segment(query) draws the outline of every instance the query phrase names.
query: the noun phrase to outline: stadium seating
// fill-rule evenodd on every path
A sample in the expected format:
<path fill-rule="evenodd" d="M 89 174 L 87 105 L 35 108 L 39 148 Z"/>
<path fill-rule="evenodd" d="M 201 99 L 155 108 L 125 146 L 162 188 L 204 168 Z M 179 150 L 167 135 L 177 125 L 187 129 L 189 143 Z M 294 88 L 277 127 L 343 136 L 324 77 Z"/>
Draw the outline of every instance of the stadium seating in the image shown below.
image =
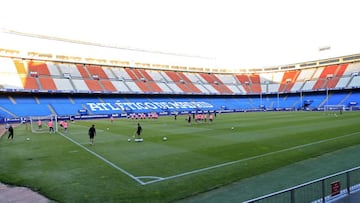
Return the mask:
<path fill-rule="evenodd" d="M 348 94 L 342 101 L 341 105 L 352 106 L 359 106 L 360 102 L 360 92 L 352 92 Z"/>
<path fill-rule="evenodd" d="M 39 89 L 50 90 L 57 90 L 57 87 L 53 79 L 54 78 L 49 77 L 45 77 L 43 78 L 39 78 L 40 87 L 42 87 Z"/>
<path fill-rule="evenodd" d="M 343 102 L 347 97 L 350 93 L 338 93 L 336 94 L 329 94 L 329 100 L 327 101 L 327 105 L 344 105 Z"/>
<path fill-rule="evenodd" d="M 250 80 L 247 75 L 236 75 L 236 77 L 239 82 L 242 86 L 245 91 L 245 93 L 251 93 L 253 92 L 251 88 L 251 85 Z"/>
<path fill-rule="evenodd" d="M 7 112 L 11 112 L 11 115 L 15 115 L 16 118 L 17 117 L 21 117 L 36 116 L 51 115 L 52 113 L 47 104 L 24 104 L 18 103 L 20 104 L 3 104 L 1 105 L 4 110 L 5 108 Z M 14 117 L 14 116 L 9 117 L 12 118 Z"/>
<path fill-rule="evenodd" d="M 223 84 L 221 80 L 218 79 L 216 75 L 212 74 L 203 73 L 199 73 L 199 74 L 203 79 L 203 81 L 207 83 L 213 87 L 216 91 L 216 93 L 221 94 L 229 94 L 233 93 L 228 87 Z"/>
<path fill-rule="evenodd" d="M 313 88 L 314 90 L 323 89 L 328 89 L 335 88 L 339 80 L 342 76 L 347 66 L 347 64 L 342 64 L 340 65 L 335 65 L 327 66 L 323 68 L 319 68 L 317 73 L 319 73 L 320 74 Z M 319 71 L 322 70 L 321 72 Z"/>
<path fill-rule="evenodd" d="M 300 72 L 299 70 L 294 70 L 296 71 L 288 71 L 284 72 L 284 73 L 280 86 L 278 90 L 280 92 L 290 92 L 294 85 L 297 80 L 297 78 Z"/>
<path fill-rule="evenodd" d="M 0 61 L 0 66 L 5 68 L 0 69 L 0 79 L 4 79 L 0 87 L 7 89 L 14 89 L 36 91 L 99 92 L 116 93 L 120 92 L 131 93 L 155 93 L 178 94 L 237 94 L 241 95 L 246 94 L 273 93 L 279 92 L 286 93 L 305 91 L 315 91 L 325 89 L 340 89 L 358 87 L 358 78 L 356 77 L 359 73 L 360 63 L 333 65 L 315 68 L 268 73 L 253 74 L 215 74 L 183 72 L 178 72 L 167 70 L 154 70 L 113 67 L 94 65 L 49 62 L 30 60 L 3 58 Z"/>
<path fill-rule="evenodd" d="M 255 93 L 260 93 L 262 92 L 260 80 L 260 76 L 257 74 L 251 74 L 250 76 L 249 74 L 249 78 L 250 80 L 252 85 L 251 86 L 252 92 Z"/>
<path fill-rule="evenodd" d="M 28 71 L 31 72 L 37 73 L 37 76 L 50 76 L 50 72 L 48 68 L 46 63 L 42 61 L 35 61 L 31 60 L 27 62 Z"/>
<path fill-rule="evenodd" d="M 34 95 L 25 95 L 2 97 L 0 99 L 0 115 L 9 117 L 36 116 L 43 116 L 55 113 L 60 116 L 81 115 L 80 110 L 84 110 L 89 114 L 102 114 L 144 113 L 155 112 L 160 113 L 165 112 L 169 113 L 173 112 L 212 111 L 216 111 L 220 112 L 225 111 L 247 111 L 270 110 L 296 110 L 302 108 L 307 100 L 312 102 L 305 106 L 309 109 L 316 109 L 321 108 L 325 104 L 350 106 L 350 102 L 360 104 L 360 93 L 357 91 L 349 91 L 345 92 L 340 91 L 336 92 L 330 92 L 328 102 L 326 92 L 310 93 L 304 93 L 301 98 L 300 94 L 285 94 L 252 95 L 233 98 L 202 97 L 182 96 L 170 97 L 172 96 L 162 97 L 154 96 L 142 97 L 105 95 L 93 96 L 69 95 L 42 95 L 38 96 Z"/>
<path fill-rule="evenodd" d="M 5 89 L 22 89 L 23 87 L 23 80 L 21 80 L 21 76 L 23 76 L 24 78 L 23 72 L 19 72 L 17 69 L 17 68 L 13 62 L 13 60 L 9 58 L 0 58 L 0 79 L 1 83 L 0 87 L 4 88 Z"/>
<path fill-rule="evenodd" d="M 350 81 L 348 87 L 357 88 L 359 88 L 360 86 L 360 75 L 358 76 L 353 76 Z"/>
<path fill-rule="evenodd" d="M 154 70 L 141 68 L 113 67 L 89 64 L 62 63 L 56 62 L 15 58 L 0 57 L 0 88 L 4 92 L 33 92 L 34 94 L 20 94 L 20 96 L 9 94 L 0 98 L 0 116 L 14 117 L 28 115 L 45 115 L 55 113 L 59 115 L 77 115 L 81 109 L 85 109 L 91 114 L 105 114 L 139 112 L 160 112 L 166 110 L 161 108 L 153 109 L 141 109 L 142 103 L 161 102 L 200 102 L 210 103 L 212 107 L 207 107 L 206 110 L 232 110 L 239 111 L 264 109 L 268 110 L 279 109 L 297 109 L 304 106 L 304 101 L 311 101 L 306 107 L 312 109 L 321 108 L 324 104 L 339 105 L 349 105 L 349 103 L 360 103 L 358 95 L 358 88 L 360 88 L 360 63 L 348 63 L 276 72 L 230 74 L 189 72 L 169 70 Z M 122 106 L 125 103 L 139 103 L 139 108 L 130 108 L 120 111 L 117 106 L 111 106 L 119 102 Z M 39 92 L 64 93 L 77 93 L 66 96 L 56 94 L 55 98 L 48 98 L 41 95 L 35 95 Z M 88 103 L 101 103 L 110 103 L 103 111 L 91 109 Z M 169 108 L 165 111 L 194 111 L 202 108 L 187 107 L 176 109 Z M 214 98 L 210 95 L 238 95 L 238 98 Z M 83 98 L 80 93 L 103 93 L 95 98 L 91 96 Z M 139 94 L 153 95 L 148 97 L 132 97 Z M 328 101 L 324 90 L 330 90 Z M 208 95 L 207 97 L 191 97 L 191 95 Z M 20 110 L 31 109 L 31 112 L 25 113 Z M 119 93 L 128 95 L 127 97 L 118 95 Z M 182 95 L 174 98 L 170 95 Z M 349 90 L 345 92 L 337 92 L 342 90 Z M 299 93 L 304 94 L 301 99 Z"/>

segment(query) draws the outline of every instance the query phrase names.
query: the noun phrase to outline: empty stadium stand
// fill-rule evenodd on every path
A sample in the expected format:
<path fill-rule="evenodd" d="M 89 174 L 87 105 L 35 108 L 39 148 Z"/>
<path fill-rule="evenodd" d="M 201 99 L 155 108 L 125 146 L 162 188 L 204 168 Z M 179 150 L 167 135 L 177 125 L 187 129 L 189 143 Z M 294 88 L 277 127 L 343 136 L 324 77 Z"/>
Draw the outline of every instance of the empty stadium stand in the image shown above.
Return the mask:
<path fill-rule="evenodd" d="M 0 99 L 0 117 L 40 116 L 49 114 L 68 115 L 81 115 L 80 110 L 85 110 L 89 114 L 122 114 L 148 112 L 166 113 L 201 111 L 205 112 L 224 111 L 286 110 L 297 110 L 301 109 L 314 110 L 320 110 L 325 104 L 336 105 L 344 105 L 352 109 L 359 106 L 360 70 L 360 62 L 334 64 L 330 65 L 290 70 L 254 73 L 240 73 L 230 74 L 148 69 L 78 63 L 35 60 L 13 57 L 0 57 L 0 89 L 4 94 Z M 51 97 L 47 94 L 51 93 Z"/>
<path fill-rule="evenodd" d="M 312 110 L 321 110 L 324 104 L 335 105 L 344 105 L 351 108 L 351 104 L 356 104 L 357 107 L 360 102 L 360 91 L 348 90 L 350 91 L 335 91 L 328 95 L 324 92 L 314 92 L 304 93 L 300 96 L 299 94 L 280 94 L 276 95 L 272 94 L 264 95 L 260 97 L 257 95 L 249 95 L 238 97 L 213 96 L 209 97 L 188 95 L 179 96 L 165 95 L 161 96 L 157 95 L 138 96 L 130 95 L 108 95 L 104 94 L 94 95 L 74 95 L 54 94 L 50 96 L 47 94 L 40 95 L 31 93 L 15 96 L 10 95 L 0 97 L 0 115 L 10 117 L 43 116 L 52 114 L 56 114 L 61 116 L 80 115 L 80 110 L 85 110 L 89 115 L 104 114 L 123 114 L 149 112 L 165 113 L 167 115 L 174 113 L 207 112 L 235 112 L 250 111 L 299 110 L 304 108 Z"/>

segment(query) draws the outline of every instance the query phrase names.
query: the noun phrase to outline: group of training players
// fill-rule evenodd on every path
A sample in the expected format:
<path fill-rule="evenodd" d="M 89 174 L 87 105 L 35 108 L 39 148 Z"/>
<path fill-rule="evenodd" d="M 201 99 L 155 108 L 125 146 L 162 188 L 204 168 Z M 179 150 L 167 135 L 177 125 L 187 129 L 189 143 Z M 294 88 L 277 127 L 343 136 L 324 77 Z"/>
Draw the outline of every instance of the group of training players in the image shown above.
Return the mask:
<path fill-rule="evenodd" d="M 51 134 L 55 132 L 54 127 L 54 125 L 53 120 L 49 120 L 47 123 L 47 125 L 49 129 L 49 133 Z M 68 126 L 68 122 L 65 120 L 61 120 L 59 123 L 60 127 L 64 129 L 64 132 L 67 132 Z M 39 119 L 37 122 L 38 126 L 38 129 L 42 129 L 42 120 Z"/>
<path fill-rule="evenodd" d="M 93 125 L 89 128 L 88 133 L 90 141 L 90 145 L 94 145 L 94 138 L 96 135 L 96 131 L 95 124 L 91 124 Z M 142 128 L 140 124 L 141 123 L 137 123 L 137 127 L 136 134 L 139 139 L 142 131 Z M 115 122 L 114 121 L 114 119 L 111 115 L 110 120 L 111 123 Z"/>
<path fill-rule="evenodd" d="M 188 114 L 187 119 L 186 119 L 189 124 L 191 124 L 191 121 L 192 117 L 194 119 L 196 123 L 201 122 L 207 122 L 207 118 L 211 124 L 212 123 L 214 119 L 214 115 L 216 118 L 216 112 L 215 114 L 209 113 L 205 113 L 203 114 Z M 94 145 L 94 138 L 96 134 L 96 131 L 94 123 L 89 129 L 88 133 L 90 140 L 90 144 L 93 145 Z M 144 119 L 146 118 L 145 114 L 138 114 L 140 115 L 134 114 L 132 114 L 127 118 L 132 119 Z M 140 123 L 137 123 L 137 129 L 135 133 L 136 133 L 137 138 L 141 138 L 140 137 L 142 130 Z M 153 113 L 152 113 L 148 115 L 148 118 L 151 119 L 158 118 L 158 115 Z M 114 119 L 111 115 L 110 120 L 111 123 L 115 122 L 114 121 Z M 177 114 L 175 114 L 175 121 L 177 118 Z"/>
<path fill-rule="evenodd" d="M 214 119 L 214 116 L 216 116 L 216 114 L 209 113 L 207 114 L 208 113 L 200 114 L 196 114 L 192 113 L 194 114 L 188 114 L 187 119 L 186 119 L 189 125 L 191 124 L 191 122 L 192 118 L 195 122 L 195 123 L 204 122 L 206 123 L 208 119 L 210 123 L 212 123 Z"/>
<path fill-rule="evenodd" d="M 216 114 L 211 114 L 213 113 L 205 114 L 207 113 L 203 114 L 188 114 L 187 119 L 186 119 L 189 124 L 191 124 L 191 119 L 195 120 L 196 123 L 201 122 L 207 122 L 207 119 L 209 119 L 209 122 L 213 122 L 214 116 L 216 117 Z M 88 133 L 90 140 L 90 145 L 94 145 L 94 138 L 96 135 L 96 129 L 94 124 L 91 124 L 93 125 L 89 128 Z M 8 139 L 13 139 L 14 135 L 14 131 L 12 126 L 11 125 L 7 127 L 7 129 L 9 133 Z M 55 132 L 54 127 L 53 121 L 49 120 L 47 124 L 49 128 L 49 132 L 50 134 Z M 64 128 L 64 132 L 67 132 L 68 126 L 68 122 L 64 120 L 63 122 L 63 120 L 59 122 L 60 127 Z M 138 138 L 140 138 L 142 130 L 140 123 L 137 123 L 137 128 L 136 132 L 135 132 Z M 146 119 L 145 114 L 139 114 L 140 116 L 139 117 L 134 115 L 133 114 L 128 118 L 135 119 Z M 158 118 L 158 115 L 155 113 L 154 115 L 153 113 L 148 115 L 148 118 Z M 42 127 L 42 120 L 39 119 L 37 123 L 38 124 L 38 128 L 41 129 Z M 114 118 L 110 116 L 110 122 L 112 123 L 114 122 Z M 176 114 L 175 117 L 175 121 L 177 117 L 177 115 Z"/>

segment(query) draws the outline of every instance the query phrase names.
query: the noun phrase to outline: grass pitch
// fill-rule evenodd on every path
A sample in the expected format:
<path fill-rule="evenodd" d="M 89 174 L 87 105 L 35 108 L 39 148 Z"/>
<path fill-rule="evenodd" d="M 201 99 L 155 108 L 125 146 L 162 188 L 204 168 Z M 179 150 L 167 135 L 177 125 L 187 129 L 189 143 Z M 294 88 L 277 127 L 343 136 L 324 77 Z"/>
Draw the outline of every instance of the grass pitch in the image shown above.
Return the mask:
<path fill-rule="evenodd" d="M 78 121 L 69 124 L 68 132 L 61 131 L 57 134 L 42 133 L 38 134 L 32 133 L 23 126 L 15 127 L 15 140 L 9 142 L 6 135 L 0 139 L 0 182 L 29 187 L 58 202 L 166 202 L 173 201 L 229 184 L 236 181 L 255 176 L 301 161 L 341 149 L 360 144 L 359 112 L 346 112 L 340 116 L 329 115 L 323 112 L 262 112 L 253 113 L 218 114 L 213 123 L 208 122 L 189 125 L 185 120 L 186 116 L 170 117 L 161 117 L 157 120 L 137 120 L 119 119 L 111 123 L 107 120 Z M 87 132 L 92 123 L 98 129 L 94 145 L 90 145 Z M 142 134 L 143 142 L 135 142 L 133 137 L 138 121 L 144 129 Z M 243 201 L 252 196 L 250 187 L 247 195 L 243 193 Z M 162 139 L 166 136 L 167 140 Z"/>

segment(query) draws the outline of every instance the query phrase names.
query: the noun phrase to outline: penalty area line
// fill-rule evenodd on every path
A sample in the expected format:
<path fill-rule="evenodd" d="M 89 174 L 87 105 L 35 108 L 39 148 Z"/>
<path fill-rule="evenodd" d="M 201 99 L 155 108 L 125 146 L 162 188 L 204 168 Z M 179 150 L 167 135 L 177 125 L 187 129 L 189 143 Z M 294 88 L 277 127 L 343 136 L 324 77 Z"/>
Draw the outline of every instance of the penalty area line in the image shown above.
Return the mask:
<path fill-rule="evenodd" d="M 227 166 L 246 161 L 253 160 L 259 158 L 265 157 L 267 156 L 285 152 L 303 148 L 306 147 L 322 143 L 339 139 L 346 137 L 352 136 L 358 134 L 360 134 L 360 132 L 356 132 L 348 134 L 342 136 L 331 138 L 310 143 L 296 146 L 285 149 L 280 150 L 267 153 L 242 159 L 224 163 L 216 165 L 187 172 L 171 176 L 161 178 L 157 179 L 144 183 L 144 185 L 146 185 L 166 180 L 168 180 L 188 175 L 190 175 L 210 170 Z"/>
<path fill-rule="evenodd" d="M 100 155 L 96 153 L 84 146 L 77 142 L 71 138 L 60 132 L 58 132 L 59 134 L 67 139 L 73 143 L 77 145 L 85 150 L 91 154 L 95 156 L 109 165 L 121 172 L 128 176 L 134 180 L 142 185 L 145 185 L 145 183 L 139 179 L 139 178 L 135 176 L 123 169 L 106 159 Z"/>

